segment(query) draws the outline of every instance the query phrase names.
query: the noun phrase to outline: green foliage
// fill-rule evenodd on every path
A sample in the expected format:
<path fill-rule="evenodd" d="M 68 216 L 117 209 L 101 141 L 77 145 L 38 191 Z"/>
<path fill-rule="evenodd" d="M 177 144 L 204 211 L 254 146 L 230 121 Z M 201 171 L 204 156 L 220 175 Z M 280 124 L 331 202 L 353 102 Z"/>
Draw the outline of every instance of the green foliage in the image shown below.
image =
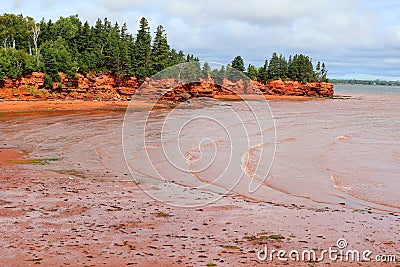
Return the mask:
<path fill-rule="evenodd" d="M 77 63 L 73 61 L 73 58 L 66 42 L 62 37 L 58 37 L 56 41 L 49 41 L 43 44 L 41 48 L 44 66 L 45 73 L 49 74 L 53 79 L 55 81 L 59 80 L 58 72 L 64 72 L 70 78 L 74 78 L 76 74 L 77 66 L 76 68 Z"/>
<path fill-rule="evenodd" d="M 244 59 L 240 56 L 236 56 L 233 60 L 230 65 L 227 66 L 227 75 L 228 79 L 233 80 L 231 81 L 236 81 L 242 78 L 244 76 L 241 74 L 245 72 Z"/>
<path fill-rule="evenodd" d="M 58 161 L 58 159 L 56 158 L 34 158 L 30 159 L 25 159 L 21 160 L 11 161 L 11 164 L 31 164 L 44 165 L 48 164 L 53 161 Z"/>
<path fill-rule="evenodd" d="M 205 62 L 203 65 L 202 73 L 204 78 L 208 78 L 209 74 L 210 76 L 211 69 L 210 64 L 209 66 L 208 62 Z"/>
<path fill-rule="evenodd" d="M 141 18 L 136 36 L 129 34 L 126 23 L 120 27 L 117 22 L 113 25 L 107 18 L 97 20 L 92 27 L 87 21 L 82 22 L 77 15 L 66 17 L 61 17 L 55 22 L 42 20 L 37 24 L 32 18 L 19 15 L 5 14 L 0 17 L 0 43 L 3 48 L 0 54 L 0 79 L 7 77 L 17 77 L 24 73 L 34 71 L 43 71 L 46 75 L 46 86 L 50 87 L 51 83 L 59 80 L 58 72 L 65 72 L 69 78 L 76 77 L 76 72 L 89 73 L 109 72 L 120 76 L 131 75 L 136 75 L 141 78 L 151 75 L 170 66 L 188 61 L 199 60 L 193 56 L 187 59 L 183 51 L 178 52 L 169 46 L 164 28 L 160 24 L 157 28 L 153 42 L 151 37 L 149 24 L 146 18 Z M 19 52 L 17 60 L 13 59 L 15 50 Z M 39 36 L 34 38 L 34 29 Z"/>
<path fill-rule="evenodd" d="M 223 81 L 223 79 L 227 77 L 227 73 L 226 69 L 224 65 L 222 65 L 220 69 L 215 69 L 210 72 L 211 77 L 214 79 L 214 82 L 221 85 Z"/>
<path fill-rule="evenodd" d="M 246 75 L 252 80 L 259 80 L 257 79 L 258 75 L 258 69 L 253 65 L 249 64 L 249 66 L 248 66 Z"/>
<path fill-rule="evenodd" d="M 344 79 L 329 79 L 330 82 L 336 84 L 346 84 L 357 85 L 375 85 L 394 86 L 400 86 L 400 81 L 394 81 L 378 80 L 380 79 L 374 80 L 364 80 L 348 79 L 350 80 Z"/>
<path fill-rule="evenodd" d="M 259 81 L 264 83 L 268 81 L 281 79 L 282 80 L 288 79 L 302 82 L 304 83 L 316 81 L 327 81 L 327 71 L 324 63 L 318 63 L 315 71 L 311 60 L 308 56 L 301 54 L 293 56 L 293 58 L 290 54 L 288 62 L 282 54 L 278 56 L 278 54 L 274 52 L 269 61 L 265 60 L 264 66 L 257 68 L 250 64 L 248 67 L 246 74 L 250 79 Z M 243 69 L 242 64 L 243 59 L 238 55 L 232 62 L 232 67 Z M 230 79 L 235 80 L 238 78 L 229 76 Z"/>
<path fill-rule="evenodd" d="M 268 235 L 263 235 L 259 236 L 258 240 L 259 239 L 268 239 L 279 240 L 279 241 L 284 239 L 286 238 L 279 234 L 277 235 L 272 235 L 266 236 Z"/>
<path fill-rule="evenodd" d="M 61 17 L 55 22 L 42 20 L 37 24 L 33 18 L 21 15 L 3 14 L 0 18 L 0 80 L 10 77 L 14 79 L 24 74 L 34 71 L 41 71 L 45 73 L 44 81 L 46 88 L 52 88 L 54 83 L 60 80 L 59 72 L 63 72 L 70 78 L 76 77 L 76 73 L 91 73 L 108 72 L 120 76 L 135 75 L 142 80 L 147 77 L 171 66 L 186 62 L 193 62 L 182 70 L 176 68 L 170 73 L 166 72 L 163 74 L 190 81 L 199 77 L 206 77 L 210 75 L 217 83 L 221 83 L 225 77 L 234 81 L 243 77 L 240 72 L 245 73 L 249 78 L 263 82 L 276 79 L 290 79 L 304 82 L 315 81 L 327 81 L 327 71 L 324 63 L 318 63 L 315 72 L 310 57 L 301 54 L 289 57 L 288 62 L 283 55 L 273 54 L 270 60 L 266 60 L 264 65 L 258 68 L 252 65 L 245 69 L 244 60 L 240 55 L 236 56 L 230 64 L 219 69 L 211 70 L 208 63 L 201 66 L 198 58 L 193 55 L 187 55 L 182 51 L 171 49 L 163 26 L 159 25 L 152 40 L 149 23 L 145 17 L 140 19 L 138 29 L 135 36 L 129 33 L 125 23 L 121 28 L 117 22 L 113 24 L 106 18 L 97 20 L 92 27 L 87 21 L 82 22 L 77 15 L 66 17 Z"/>
<path fill-rule="evenodd" d="M 220 247 L 227 249 L 239 249 L 239 247 L 235 245 L 223 245 Z"/>
<path fill-rule="evenodd" d="M 151 68 L 154 73 L 156 73 L 170 66 L 170 50 L 165 32 L 165 31 L 162 25 L 159 25 L 156 30 L 152 48 L 151 53 Z"/>
<path fill-rule="evenodd" d="M 297 55 L 297 53 L 293 58 L 291 63 L 288 67 L 289 78 L 293 80 L 302 81 L 303 83 L 310 82 L 315 80 L 315 75 L 313 65 L 311 60 L 309 57 L 302 54 Z"/>
<path fill-rule="evenodd" d="M 44 84 L 45 88 L 52 89 L 53 89 L 53 79 L 50 75 L 46 74 L 45 75 L 43 79 L 44 79 Z"/>
<path fill-rule="evenodd" d="M 149 76 L 150 72 L 150 67 L 151 61 L 150 63 L 151 51 L 151 41 L 150 28 L 147 20 L 143 17 L 140 21 L 139 25 L 139 29 L 137 33 L 134 48 L 134 52 L 133 56 L 134 62 L 134 70 L 135 74 L 139 77 L 144 77 Z"/>
<path fill-rule="evenodd" d="M 280 75 L 282 71 L 280 69 L 280 60 L 276 53 L 274 52 L 269 62 L 268 71 L 268 80 L 276 80 L 280 78 L 281 78 Z"/>
<path fill-rule="evenodd" d="M 17 50 L 10 48 L 0 48 L 0 80 L 4 80 L 7 77 L 11 77 L 9 78 L 15 79 L 24 74 L 33 71 L 34 69 L 33 67 L 34 57 L 30 55 L 26 52 L 22 50 Z"/>
<path fill-rule="evenodd" d="M 188 64 L 183 64 L 181 69 L 180 70 L 179 79 L 185 83 L 190 83 L 194 81 L 198 81 L 198 78 L 202 76 L 202 71 L 200 62 L 198 59 L 194 59 L 194 60 L 187 63 Z"/>
<path fill-rule="evenodd" d="M 236 56 L 231 63 L 231 67 L 234 68 L 239 71 L 244 72 L 245 70 L 244 61 L 242 57 L 240 56 Z"/>
<path fill-rule="evenodd" d="M 35 96 L 39 94 L 39 91 L 34 88 L 36 87 L 31 86 L 27 86 L 26 90 L 27 89 L 28 89 L 30 93 L 31 96 Z"/>
<path fill-rule="evenodd" d="M 9 14 L 5 14 L 2 16 L 0 16 L 0 40 L 1 44 L 4 48 L 23 49 L 27 51 L 28 47 L 29 37 L 30 32 L 29 26 L 33 19 L 29 17 L 24 18 L 22 15 Z"/>
<path fill-rule="evenodd" d="M 263 66 L 258 69 L 257 80 L 264 83 L 267 81 L 268 77 L 268 60 L 265 60 L 265 62 Z"/>

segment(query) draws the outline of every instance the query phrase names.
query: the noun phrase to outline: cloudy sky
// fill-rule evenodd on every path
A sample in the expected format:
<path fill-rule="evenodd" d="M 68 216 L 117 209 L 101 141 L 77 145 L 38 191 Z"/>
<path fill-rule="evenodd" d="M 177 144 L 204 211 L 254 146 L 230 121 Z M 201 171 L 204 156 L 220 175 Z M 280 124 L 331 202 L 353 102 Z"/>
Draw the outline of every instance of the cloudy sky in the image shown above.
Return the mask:
<path fill-rule="evenodd" d="M 172 47 L 194 54 L 204 61 L 228 63 L 239 53 L 247 62 L 259 66 L 275 51 L 286 55 L 304 52 L 316 61 L 326 62 L 329 78 L 347 78 L 400 80 L 400 1 L 392 0 L 217 0 L 75 0 L 66 1 L 46 0 L 10 0 L 1 2 L 0 13 L 18 13 L 35 18 L 38 22 L 42 17 L 55 20 L 60 17 L 78 14 L 81 19 L 94 23 L 98 17 L 105 18 L 121 23 L 127 22 L 129 30 L 134 33 L 137 29 L 137 23 L 140 17 L 145 16 L 150 22 L 153 32 L 158 24 L 164 25 L 167 31 L 169 41 Z"/>

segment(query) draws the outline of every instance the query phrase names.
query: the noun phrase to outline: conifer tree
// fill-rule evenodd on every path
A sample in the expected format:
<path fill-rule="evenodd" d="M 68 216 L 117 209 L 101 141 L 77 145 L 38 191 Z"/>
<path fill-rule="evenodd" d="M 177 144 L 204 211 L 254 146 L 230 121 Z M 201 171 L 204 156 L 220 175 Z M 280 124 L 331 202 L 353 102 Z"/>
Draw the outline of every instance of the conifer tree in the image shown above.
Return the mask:
<path fill-rule="evenodd" d="M 268 80 L 276 80 L 280 78 L 280 61 L 278 56 L 276 52 L 274 52 L 269 62 L 268 71 Z"/>
<path fill-rule="evenodd" d="M 211 69 L 209 64 L 210 63 L 206 62 L 203 64 L 203 68 L 202 70 L 203 76 L 204 78 L 208 78 L 208 77 L 210 74 Z"/>
<path fill-rule="evenodd" d="M 318 82 L 319 81 L 321 80 L 321 75 L 322 77 L 321 72 L 321 65 L 320 61 L 318 61 L 316 67 L 315 76 Z"/>
<path fill-rule="evenodd" d="M 265 60 L 264 64 L 263 66 L 259 68 L 257 77 L 258 81 L 263 82 L 261 83 L 265 83 L 267 81 L 268 77 L 268 60 Z"/>
<path fill-rule="evenodd" d="M 258 69 L 253 65 L 249 64 L 247 70 L 246 75 L 252 80 L 257 80 L 258 73 Z"/>
<path fill-rule="evenodd" d="M 142 78 L 147 76 L 151 73 L 150 68 L 151 47 L 151 41 L 150 28 L 147 20 L 143 16 L 139 23 L 139 28 L 136 37 L 134 51 L 134 57 L 133 55 L 134 60 L 133 67 L 134 71 L 137 76 Z"/>
<path fill-rule="evenodd" d="M 231 63 L 231 67 L 239 71 L 244 72 L 245 70 L 244 61 L 242 57 L 238 55 L 238 56 L 235 57 Z"/>
<path fill-rule="evenodd" d="M 322 81 L 326 82 L 328 81 L 327 76 L 327 72 L 326 68 L 325 63 L 322 63 L 321 76 Z"/>
<path fill-rule="evenodd" d="M 288 77 L 286 75 L 288 71 L 288 65 L 286 60 L 284 56 L 281 54 L 279 57 L 279 65 L 278 76 L 280 79 L 284 80 Z"/>
<path fill-rule="evenodd" d="M 170 65 L 170 50 L 165 31 L 162 25 L 159 25 L 156 30 L 152 48 L 151 53 L 151 63 L 153 74 L 154 74 L 166 68 Z"/>

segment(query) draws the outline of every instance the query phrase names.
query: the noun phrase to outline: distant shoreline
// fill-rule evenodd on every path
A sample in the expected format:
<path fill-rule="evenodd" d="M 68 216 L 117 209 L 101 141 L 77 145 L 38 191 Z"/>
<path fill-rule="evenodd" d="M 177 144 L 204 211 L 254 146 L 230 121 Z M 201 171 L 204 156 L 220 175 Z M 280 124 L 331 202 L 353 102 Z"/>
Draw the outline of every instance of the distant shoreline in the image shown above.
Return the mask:
<path fill-rule="evenodd" d="M 356 85 L 375 86 L 392 86 L 397 87 L 395 86 L 400 86 L 400 81 L 386 81 L 374 80 L 376 81 L 368 80 L 347 80 L 333 79 L 328 80 L 334 85 L 353 85 L 358 86 Z"/>

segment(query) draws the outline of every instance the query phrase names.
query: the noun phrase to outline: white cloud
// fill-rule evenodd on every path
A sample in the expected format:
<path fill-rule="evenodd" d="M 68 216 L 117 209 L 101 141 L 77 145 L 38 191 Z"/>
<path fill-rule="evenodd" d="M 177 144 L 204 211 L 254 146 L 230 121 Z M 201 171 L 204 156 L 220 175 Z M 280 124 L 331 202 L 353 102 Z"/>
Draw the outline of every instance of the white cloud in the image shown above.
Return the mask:
<path fill-rule="evenodd" d="M 326 61 L 331 73 L 352 73 L 356 70 L 361 73 L 384 72 L 392 74 L 400 68 L 397 58 L 400 58 L 400 24 L 397 17 L 400 12 L 400 4 L 395 0 L 376 1 L 372 0 L 207 0 L 196 1 L 186 0 L 93 0 L 82 1 L 76 0 L 65 2 L 50 0 L 38 0 L 37 3 L 26 0 L 7 1 L 0 9 L 32 16 L 38 19 L 44 16 L 52 19 L 73 14 L 77 14 L 93 23 L 97 17 L 107 17 L 114 21 L 127 22 L 131 33 L 136 31 L 138 18 L 144 16 L 148 18 L 153 32 L 157 24 L 163 24 L 166 28 L 171 46 L 198 55 L 204 60 L 228 62 L 238 53 L 247 60 L 259 65 L 275 51 L 279 53 L 306 53 L 316 60 Z"/>

